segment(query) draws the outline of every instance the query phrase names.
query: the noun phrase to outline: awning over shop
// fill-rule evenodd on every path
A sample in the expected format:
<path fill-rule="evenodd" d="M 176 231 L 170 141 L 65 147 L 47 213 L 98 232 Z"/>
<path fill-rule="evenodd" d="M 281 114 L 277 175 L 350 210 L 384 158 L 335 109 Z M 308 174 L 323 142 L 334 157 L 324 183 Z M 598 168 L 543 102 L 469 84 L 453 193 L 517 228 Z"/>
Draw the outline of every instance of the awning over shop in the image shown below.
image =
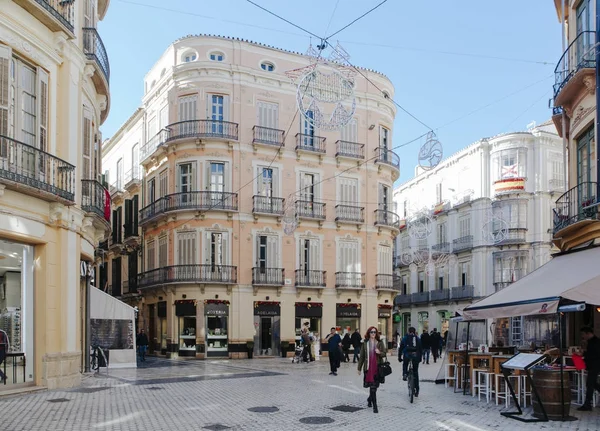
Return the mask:
<path fill-rule="evenodd" d="M 528 315 L 541 315 L 557 312 L 559 300 L 563 299 L 594 304 L 600 304 L 600 246 L 557 256 L 536 270 L 505 288 L 465 308 L 462 314 L 468 319 L 474 319 L 504 317 L 512 317 Z"/>

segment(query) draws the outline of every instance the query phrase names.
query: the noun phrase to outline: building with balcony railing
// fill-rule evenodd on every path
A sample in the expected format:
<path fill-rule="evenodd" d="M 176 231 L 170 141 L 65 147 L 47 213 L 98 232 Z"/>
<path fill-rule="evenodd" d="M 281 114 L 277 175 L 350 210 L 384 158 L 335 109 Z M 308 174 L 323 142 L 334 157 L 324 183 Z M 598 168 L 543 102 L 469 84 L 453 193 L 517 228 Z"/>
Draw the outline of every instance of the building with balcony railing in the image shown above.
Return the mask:
<path fill-rule="evenodd" d="M 395 105 L 361 76 L 356 78 L 356 117 L 338 132 L 315 129 L 306 117 L 286 109 L 296 104 L 296 89 L 284 72 L 310 65 L 309 57 L 246 41 L 213 36 L 190 36 L 174 42 L 145 76 L 145 95 L 140 107 L 104 146 L 105 178 L 120 191 L 113 194 L 113 212 L 124 228 L 120 256 L 115 245 L 109 249 L 107 276 L 131 284 L 133 262 L 137 261 L 140 323 L 157 342 L 150 346 L 152 353 L 203 357 L 247 357 L 247 342 L 254 342 L 256 356 L 279 353 L 283 341 L 293 342 L 306 322 L 323 337 L 331 326 L 362 328 L 368 325 L 366 317 L 378 313 L 380 330 L 391 340 L 392 323 L 389 309 L 394 297 L 392 244 L 400 225 L 391 204 L 392 183 L 399 173 L 399 158 L 391 149 Z M 392 83 L 383 75 L 365 69 L 364 73 L 388 94 L 394 93 Z M 139 235 L 129 235 L 128 209 L 135 196 Z M 112 290 L 128 302 L 135 294 L 124 295 L 125 288 Z M 377 163 L 366 163 L 354 172 L 352 168 L 377 155 Z M 377 204 L 367 197 L 378 190 Z M 139 166 L 141 181 L 133 175 Z M 369 117 L 369 124 L 358 120 Z"/>
<path fill-rule="evenodd" d="M 417 170 L 417 176 L 394 189 L 394 201 L 399 214 L 399 234 L 396 239 L 395 271 L 398 278 L 405 280 L 407 288 L 396 300 L 396 306 L 402 317 L 400 332 L 404 333 L 410 324 L 417 325 L 420 333 L 423 329 L 447 329 L 448 317 L 475 300 L 489 295 L 515 281 L 550 260 L 552 220 L 548 215 L 556 200 L 565 190 L 559 187 L 564 183 L 563 154 L 560 140 L 553 129 L 552 122 L 548 122 L 525 132 L 509 133 L 478 141 L 444 160 L 435 168 L 428 171 Z M 415 237 L 411 237 L 410 230 L 420 228 L 421 232 Z M 430 262 L 440 262 L 436 265 L 426 265 Z"/>
<path fill-rule="evenodd" d="M 93 27 L 96 42 L 101 40 L 94 26 L 106 13 L 108 1 L 15 0 L 2 2 L 0 9 L 0 210 L 0 284 L 2 288 L 0 328 L 9 335 L 10 353 L 18 354 L 4 358 L 4 365 L 24 372 L 7 373 L 7 379 L 0 387 L 0 395 L 19 386 L 34 386 L 52 389 L 76 386 L 80 383 L 85 353 L 89 347 L 82 341 L 86 337 L 83 313 L 87 288 L 84 268 L 107 253 L 111 221 L 111 199 L 107 183 L 102 180 L 101 155 L 102 138 L 99 129 L 107 117 L 110 97 L 107 79 L 88 57 L 88 27 Z M 104 50 L 101 61 L 108 69 L 108 58 Z M 106 251 L 98 246 L 105 242 Z"/>

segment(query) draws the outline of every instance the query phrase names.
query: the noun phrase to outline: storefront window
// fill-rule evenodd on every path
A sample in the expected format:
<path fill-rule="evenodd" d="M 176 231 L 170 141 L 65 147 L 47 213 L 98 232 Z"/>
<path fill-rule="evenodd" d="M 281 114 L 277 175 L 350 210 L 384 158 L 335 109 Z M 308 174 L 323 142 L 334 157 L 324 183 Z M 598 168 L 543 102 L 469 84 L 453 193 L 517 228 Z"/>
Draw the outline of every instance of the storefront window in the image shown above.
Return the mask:
<path fill-rule="evenodd" d="M 6 385 L 15 384 L 33 381 L 34 362 L 33 357 L 33 247 L 5 241 L 0 241 L 0 344 L 0 367 L 7 377 Z"/>
<path fill-rule="evenodd" d="M 206 333 L 207 356 L 228 356 L 228 319 L 229 303 L 226 301 L 213 301 L 209 302 L 205 301 Z"/>
<path fill-rule="evenodd" d="M 417 331 L 418 329 L 418 334 L 421 334 L 425 329 L 428 333 L 429 331 L 429 313 L 427 312 L 419 312 L 418 315 L 418 326 Z"/>
<path fill-rule="evenodd" d="M 195 356 L 196 352 L 196 329 L 197 325 L 195 300 L 180 300 L 175 302 L 175 312 L 178 317 L 179 351 L 179 356 Z"/>
<path fill-rule="evenodd" d="M 356 328 L 359 328 L 360 320 L 359 318 L 337 318 L 336 323 L 336 328 L 340 336 L 343 337 L 347 333 L 352 334 Z"/>

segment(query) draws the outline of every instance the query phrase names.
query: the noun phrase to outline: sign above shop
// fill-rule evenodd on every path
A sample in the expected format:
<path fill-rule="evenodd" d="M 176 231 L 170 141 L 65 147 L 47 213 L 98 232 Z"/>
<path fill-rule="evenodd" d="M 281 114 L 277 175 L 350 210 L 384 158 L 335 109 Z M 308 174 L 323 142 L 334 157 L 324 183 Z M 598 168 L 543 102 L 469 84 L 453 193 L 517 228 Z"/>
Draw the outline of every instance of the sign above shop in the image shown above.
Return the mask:
<path fill-rule="evenodd" d="M 229 309 L 228 305 L 224 303 L 206 303 L 204 306 L 205 315 L 209 315 L 224 316 L 228 315 Z"/>
<path fill-rule="evenodd" d="M 256 301 L 258 302 L 254 302 L 254 315 L 261 316 L 280 316 L 280 303 L 278 302 Z"/>
<path fill-rule="evenodd" d="M 336 304 L 336 317 L 358 318 L 362 317 L 361 316 L 361 311 L 360 304 L 346 303 L 342 304 Z"/>
<path fill-rule="evenodd" d="M 323 303 L 313 303 L 295 302 L 295 314 L 296 318 L 307 317 L 322 317 L 323 307 Z"/>

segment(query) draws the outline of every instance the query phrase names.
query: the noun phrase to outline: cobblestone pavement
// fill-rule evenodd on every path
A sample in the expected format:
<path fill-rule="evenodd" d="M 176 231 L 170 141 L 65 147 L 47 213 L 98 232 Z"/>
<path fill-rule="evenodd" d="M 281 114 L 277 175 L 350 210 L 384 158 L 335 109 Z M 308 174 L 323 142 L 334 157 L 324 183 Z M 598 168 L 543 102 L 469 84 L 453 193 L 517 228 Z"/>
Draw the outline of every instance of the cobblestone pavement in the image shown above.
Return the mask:
<path fill-rule="evenodd" d="M 291 359 L 217 360 L 198 361 L 149 358 L 139 369 L 110 370 L 110 375 L 85 376 L 83 385 L 77 389 L 47 391 L 17 397 L 0 399 L 0 429 L 10 431 L 57 430 L 125 430 L 129 431 L 176 430 L 329 430 L 343 427 L 349 430 L 403 428 L 417 431 L 440 430 L 463 430 L 467 431 L 557 429 L 600 430 L 600 409 L 583 413 L 571 411 L 579 420 L 572 422 L 552 422 L 537 424 L 526 424 L 501 416 L 502 409 L 494 403 L 489 404 L 432 383 L 440 365 L 422 365 L 420 369 L 422 377 L 421 394 L 411 406 L 408 401 L 406 383 L 401 381 L 400 365 L 392 358 L 393 373 L 378 392 L 379 414 L 374 414 L 366 405 L 367 391 L 362 388 L 362 378 L 357 375 L 355 364 L 343 364 L 337 376 L 329 376 L 327 359 L 308 364 L 292 364 Z M 319 420 L 330 422 L 324 424 L 304 423 L 300 420 L 315 422 Z"/>

